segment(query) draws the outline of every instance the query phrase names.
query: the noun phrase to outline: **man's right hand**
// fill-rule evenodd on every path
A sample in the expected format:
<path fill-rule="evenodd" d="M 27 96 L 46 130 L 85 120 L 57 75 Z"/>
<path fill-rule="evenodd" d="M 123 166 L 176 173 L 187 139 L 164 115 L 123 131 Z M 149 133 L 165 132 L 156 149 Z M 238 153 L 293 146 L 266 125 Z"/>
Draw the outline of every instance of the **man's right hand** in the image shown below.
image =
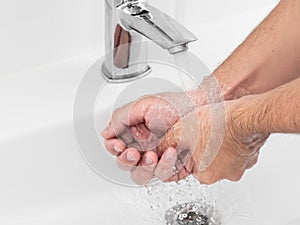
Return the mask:
<path fill-rule="evenodd" d="M 204 96 L 200 95 L 198 90 L 194 92 L 167 93 L 145 96 L 118 109 L 113 114 L 108 127 L 102 133 L 105 140 L 105 147 L 110 153 L 117 156 L 117 161 L 120 168 L 131 172 L 133 181 L 139 184 L 146 184 L 152 179 L 154 171 L 157 165 L 163 165 L 167 168 L 177 157 L 177 152 L 174 150 L 167 151 L 159 155 L 156 152 L 156 148 L 159 144 L 160 140 L 171 127 L 183 116 L 194 109 L 196 106 L 194 99 L 197 99 L 197 104 L 201 103 L 205 104 L 204 97 L 202 102 L 199 98 Z"/>

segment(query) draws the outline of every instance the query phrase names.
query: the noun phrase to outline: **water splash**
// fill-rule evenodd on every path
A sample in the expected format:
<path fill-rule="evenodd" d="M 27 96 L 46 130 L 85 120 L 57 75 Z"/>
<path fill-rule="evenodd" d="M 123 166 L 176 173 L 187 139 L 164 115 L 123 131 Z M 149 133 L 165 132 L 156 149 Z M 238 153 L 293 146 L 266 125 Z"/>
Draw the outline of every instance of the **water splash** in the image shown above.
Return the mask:
<path fill-rule="evenodd" d="M 218 221 L 217 212 L 215 205 L 216 201 L 215 197 L 218 186 L 212 186 L 200 185 L 199 182 L 192 177 L 189 177 L 177 183 L 174 182 L 170 183 L 165 183 L 155 179 L 146 187 L 139 190 L 139 199 L 141 199 L 139 208 L 141 212 L 141 215 L 146 215 L 142 224 L 154 224 L 163 225 L 167 224 L 172 225 L 184 225 L 184 223 L 172 224 L 166 217 L 166 211 L 172 212 L 172 209 L 177 209 L 173 207 L 178 207 L 182 210 L 174 212 L 172 221 L 176 220 L 180 213 L 184 213 L 188 211 L 188 208 L 183 208 L 184 203 L 185 207 L 192 206 L 191 203 L 193 203 L 195 207 L 199 207 L 199 211 L 195 210 L 194 213 L 198 213 L 197 218 L 203 217 L 207 217 L 209 221 Z M 218 225 L 218 223 L 209 223 L 209 225 Z M 193 212 L 189 210 L 190 216 L 192 216 Z M 206 225 L 200 223 L 194 225 Z M 193 225 L 192 223 L 188 223 L 186 224 Z M 190 202 L 189 205 L 185 203 Z"/>

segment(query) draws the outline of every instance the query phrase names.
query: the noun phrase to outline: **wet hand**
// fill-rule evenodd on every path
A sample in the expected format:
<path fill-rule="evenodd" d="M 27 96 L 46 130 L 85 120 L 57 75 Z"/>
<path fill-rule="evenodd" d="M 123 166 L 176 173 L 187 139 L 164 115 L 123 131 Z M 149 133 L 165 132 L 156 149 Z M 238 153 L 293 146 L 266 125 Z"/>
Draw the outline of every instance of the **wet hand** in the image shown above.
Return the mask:
<path fill-rule="evenodd" d="M 167 132 L 158 149 L 158 155 L 166 152 L 172 151 L 177 158 L 170 163 L 168 167 L 160 167 L 158 163 L 154 173 L 163 180 L 168 181 L 178 181 L 192 173 L 201 183 L 211 184 L 223 179 L 228 179 L 234 181 L 240 180 L 245 171 L 253 166 L 257 162 L 260 149 L 268 138 L 269 134 L 263 133 L 256 133 L 251 128 L 251 118 L 247 118 L 247 114 L 243 109 L 243 105 L 247 104 L 246 97 L 242 99 L 228 102 L 199 107 L 180 120 Z M 171 168 L 176 168 L 176 172 Z"/>
<path fill-rule="evenodd" d="M 117 156 L 117 163 L 121 169 L 130 171 L 132 175 L 132 179 L 139 184 L 147 184 L 152 178 L 160 157 L 162 162 L 158 165 L 164 165 L 164 159 L 171 164 L 176 158 L 176 151 L 171 150 L 166 152 L 161 156 L 156 153 L 156 149 L 159 144 L 161 139 L 170 128 L 183 116 L 194 109 L 196 107 L 192 99 L 195 93 L 191 92 L 187 93 L 165 93 L 148 96 L 143 97 L 116 110 L 113 114 L 109 125 L 102 133 L 105 140 L 105 147 L 110 153 Z"/>

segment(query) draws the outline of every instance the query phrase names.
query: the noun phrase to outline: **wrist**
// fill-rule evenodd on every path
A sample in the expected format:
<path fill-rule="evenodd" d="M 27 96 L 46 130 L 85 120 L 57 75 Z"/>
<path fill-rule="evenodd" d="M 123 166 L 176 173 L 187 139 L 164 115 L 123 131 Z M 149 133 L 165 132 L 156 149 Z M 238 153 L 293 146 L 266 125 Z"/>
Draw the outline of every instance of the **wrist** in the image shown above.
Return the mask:
<path fill-rule="evenodd" d="M 253 77 L 254 77 L 255 72 L 249 69 L 250 70 L 244 69 L 244 70 L 237 68 L 233 70 L 233 68 L 228 69 L 227 70 L 225 65 L 221 66 L 217 69 L 216 69 L 212 75 L 217 80 L 224 100 L 231 100 L 238 99 L 244 96 L 255 94 L 255 90 L 251 90 L 251 87 L 249 87 L 249 81 Z"/>
<path fill-rule="evenodd" d="M 187 92 L 187 93 L 194 104 L 197 107 L 208 104 L 218 103 L 223 101 L 225 100 L 229 100 L 227 93 L 228 93 L 229 89 L 224 86 L 222 86 L 218 79 L 213 75 L 208 76 L 204 78 L 204 79 L 198 88 L 194 90 Z"/>
<path fill-rule="evenodd" d="M 232 68 L 226 70 L 227 64 L 225 60 L 225 65 L 221 65 L 219 68 L 214 71 L 212 75 L 206 77 L 197 89 L 187 92 L 187 94 L 196 107 L 207 104 L 216 103 L 228 100 L 233 100 L 238 99 L 242 97 L 259 93 L 260 84 L 259 79 L 256 79 L 255 71 L 250 69 L 244 69 L 244 70 L 236 68 L 233 72 Z M 234 75 L 239 73 L 239 76 Z"/>
<path fill-rule="evenodd" d="M 269 129 L 267 125 L 268 124 L 268 120 L 267 116 L 269 116 L 268 113 L 269 104 L 264 104 L 264 94 L 260 95 L 249 95 L 233 101 L 231 101 L 231 105 L 229 107 L 229 113 L 232 125 L 241 131 L 239 132 L 244 136 L 249 136 L 257 134 L 268 134 L 270 133 Z"/>
<path fill-rule="evenodd" d="M 300 129 L 300 120 L 299 113 L 300 105 L 298 100 L 299 98 L 299 91 L 300 79 L 295 80 L 295 81 L 288 83 L 270 91 L 256 96 L 249 107 L 249 110 L 255 122 L 254 127 L 258 132 L 281 133 L 299 133 Z"/>

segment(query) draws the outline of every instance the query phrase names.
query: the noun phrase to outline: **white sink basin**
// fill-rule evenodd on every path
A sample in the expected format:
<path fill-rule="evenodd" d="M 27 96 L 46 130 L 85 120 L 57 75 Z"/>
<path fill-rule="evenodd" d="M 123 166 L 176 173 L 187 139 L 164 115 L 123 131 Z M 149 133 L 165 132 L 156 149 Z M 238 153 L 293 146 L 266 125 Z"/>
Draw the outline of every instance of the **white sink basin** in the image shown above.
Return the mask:
<path fill-rule="evenodd" d="M 0 147 L 1 151 L 0 164 L 0 224 L 11 225 L 50 225 L 85 224 L 134 225 L 149 224 L 149 218 L 167 210 L 163 208 L 157 211 L 150 209 L 146 202 L 140 199 L 144 196 L 138 188 L 129 187 L 130 182 L 128 176 L 118 170 L 112 157 L 100 149 L 89 166 L 80 154 L 74 134 L 72 118 L 73 104 L 79 84 L 85 70 L 97 73 L 100 69 L 100 62 L 95 63 L 97 57 L 87 57 L 43 68 L 29 72 L 24 76 L 17 76 L 0 78 L 0 98 L 5 107 L 1 109 L 3 114 L 0 118 L 1 132 Z M 245 174 L 244 178 L 238 183 L 222 181 L 214 198 L 221 211 L 223 224 L 238 225 L 293 225 L 300 224 L 300 182 L 298 178 L 300 151 L 299 153 L 300 138 L 296 135 L 273 135 L 263 148 L 258 164 Z M 191 46 L 192 50 L 212 69 L 216 67 L 258 22 L 269 9 L 264 9 L 243 14 L 221 21 L 195 26 L 192 30 L 199 36 L 200 42 Z M 96 123 L 95 131 L 99 133 L 108 121 L 110 112 L 119 105 L 136 97 L 150 92 L 172 90 L 182 83 L 173 67 L 153 63 L 153 74 L 141 81 L 144 86 L 159 79 L 161 84 L 157 86 L 148 85 L 152 89 L 140 90 L 138 86 L 116 85 L 113 89 L 106 85 L 100 93 L 94 107 L 95 112 L 92 116 Z M 104 168 L 108 168 L 116 174 L 119 183 L 127 184 L 127 186 L 114 183 L 94 173 Z M 118 101 L 115 105 L 111 100 L 117 97 Z M 89 118 L 83 113 L 82 121 Z M 106 178 L 116 175 L 105 173 Z M 108 160 L 102 160 L 97 154 Z M 100 145 L 102 140 L 98 134 Z M 147 221 L 141 222 L 142 217 Z M 161 75 L 162 70 L 165 74 Z"/>

